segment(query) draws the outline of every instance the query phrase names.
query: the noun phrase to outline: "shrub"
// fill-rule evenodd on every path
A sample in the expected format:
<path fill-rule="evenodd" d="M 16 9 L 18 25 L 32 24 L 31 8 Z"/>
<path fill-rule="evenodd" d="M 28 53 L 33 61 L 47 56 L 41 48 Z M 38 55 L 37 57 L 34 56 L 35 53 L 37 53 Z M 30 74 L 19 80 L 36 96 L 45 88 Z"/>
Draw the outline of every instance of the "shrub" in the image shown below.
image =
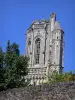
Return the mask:
<path fill-rule="evenodd" d="M 72 71 L 61 74 L 60 74 L 56 71 L 54 71 L 48 79 L 49 83 L 53 83 L 51 84 L 61 82 L 71 81 L 75 80 L 75 75 L 72 74 Z"/>
<path fill-rule="evenodd" d="M 75 74 L 72 73 L 72 71 L 61 74 L 59 74 L 56 70 L 54 71 L 47 76 L 48 78 L 49 79 L 44 82 L 41 83 L 43 84 L 47 84 L 45 83 L 54 84 L 60 82 L 66 82 L 71 81 L 75 81 Z"/>

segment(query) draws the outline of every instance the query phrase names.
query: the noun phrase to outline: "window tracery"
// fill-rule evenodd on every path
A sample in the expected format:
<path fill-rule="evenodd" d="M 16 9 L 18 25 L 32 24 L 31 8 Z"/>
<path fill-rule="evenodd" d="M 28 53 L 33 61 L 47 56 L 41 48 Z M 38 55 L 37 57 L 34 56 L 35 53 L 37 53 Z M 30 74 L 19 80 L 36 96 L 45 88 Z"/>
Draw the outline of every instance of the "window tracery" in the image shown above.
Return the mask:
<path fill-rule="evenodd" d="M 39 64 L 40 51 L 40 38 L 37 38 L 35 42 L 36 50 L 35 59 L 35 63 L 38 64 Z"/>

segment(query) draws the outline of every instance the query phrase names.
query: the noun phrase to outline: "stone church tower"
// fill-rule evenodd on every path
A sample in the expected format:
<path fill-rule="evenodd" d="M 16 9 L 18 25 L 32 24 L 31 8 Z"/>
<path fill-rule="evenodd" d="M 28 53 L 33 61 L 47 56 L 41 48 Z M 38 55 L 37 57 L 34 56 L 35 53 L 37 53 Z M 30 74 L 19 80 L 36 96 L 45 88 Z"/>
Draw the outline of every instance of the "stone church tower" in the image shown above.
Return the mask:
<path fill-rule="evenodd" d="M 55 70 L 56 70 L 60 73 L 64 72 L 63 71 L 64 65 L 63 66 L 64 58 L 63 60 L 64 55 L 63 57 L 64 53 L 63 55 L 64 51 L 63 53 L 64 45 L 63 47 L 64 41 L 64 32 L 60 25 L 61 24 L 57 21 L 56 20 L 56 14 L 54 13 L 52 13 L 50 17 L 50 20 L 43 20 L 39 21 L 39 20 L 33 22 L 29 29 L 27 31 L 26 46 L 27 44 L 26 49 L 26 55 L 30 58 L 29 63 L 29 72 L 27 76 L 28 79 L 31 79 L 31 84 L 37 84 L 37 85 L 41 83 L 43 81 L 47 79 L 47 77 L 46 76 L 51 72 Z"/>

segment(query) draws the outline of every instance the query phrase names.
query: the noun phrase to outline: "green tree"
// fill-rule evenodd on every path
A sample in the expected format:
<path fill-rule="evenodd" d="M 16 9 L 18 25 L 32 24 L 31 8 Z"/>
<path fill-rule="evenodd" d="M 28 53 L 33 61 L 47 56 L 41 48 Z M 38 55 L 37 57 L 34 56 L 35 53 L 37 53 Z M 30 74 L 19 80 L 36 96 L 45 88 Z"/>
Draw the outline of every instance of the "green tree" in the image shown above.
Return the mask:
<path fill-rule="evenodd" d="M 12 65 L 12 61 L 11 56 L 12 58 L 11 53 L 11 49 L 10 40 L 8 40 L 6 50 L 4 60 L 5 67 L 8 67 Z"/>
<path fill-rule="evenodd" d="M 4 88 L 5 76 L 4 77 L 5 72 L 5 68 L 3 66 L 3 62 L 4 58 L 3 60 L 4 54 L 2 48 L 0 46 L 0 90 L 2 90 Z"/>
<path fill-rule="evenodd" d="M 18 57 L 20 55 L 19 46 L 19 45 L 14 42 L 11 46 L 11 50 L 13 54 L 14 52 Z"/>
<path fill-rule="evenodd" d="M 25 81 L 25 76 L 27 75 L 28 71 L 28 58 L 23 56 L 19 56 L 19 58 L 18 56 L 14 63 L 13 67 L 10 67 L 7 71 L 6 78 L 7 76 L 6 81 L 7 84 L 6 84 L 8 88 L 13 88 L 26 86 L 27 83 Z"/>
<path fill-rule="evenodd" d="M 5 68 L 1 67 L 0 70 L 0 91 L 3 90 L 4 90 L 5 82 L 5 75 L 6 71 Z"/>
<path fill-rule="evenodd" d="M 0 49 L 0 68 L 3 67 L 3 52 L 1 46 Z"/>
<path fill-rule="evenodd" d="M 16 58 L 18 57 L 16 56 L 20 56 L 20 53 L 18 44 L 14 43 L 12 44 L 11 45 L 9 40 L 8 40 L 6 49 L 5 58 L 5 63 L 6 67 L 12 67 Z"/>
<path fill-rule="evenodd" d="M 28 82 L 26 84 L 25 79 L 26 74 L 27 76 L 28 70 L 28 59 L 25 55 L 25 57 L 20 55 L 19 45 L 15 43 L 11 44 L 10 45 L 10 41 L 8 40 L 6 48 L 6 51 L 4 56 L 2 55 L 2 51 L 0 48 L 0 65 L 2 66 L 2 62 L 3 63 L 3 67 L 2 68 L 1 66 L 0 73 L 0 90 L 4 89 L 13 88 L 19 87 L 26 86 Z M 5 58 L 2 58 L 3 57 Z"/>

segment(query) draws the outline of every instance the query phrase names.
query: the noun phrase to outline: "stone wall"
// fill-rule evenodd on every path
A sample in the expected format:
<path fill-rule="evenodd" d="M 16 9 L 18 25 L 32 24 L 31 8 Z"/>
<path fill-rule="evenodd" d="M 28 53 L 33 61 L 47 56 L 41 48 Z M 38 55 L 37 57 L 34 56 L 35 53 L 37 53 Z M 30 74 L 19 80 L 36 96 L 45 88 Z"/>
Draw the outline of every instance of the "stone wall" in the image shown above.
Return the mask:
<path fill-rule="evenodd" d="M 59 83 L 55 85 L 51 85 L 47 84 L 36 86 L 30 86 L 23 88 L 22 88 L 16 89 L 18 88 L 14 89 L 8 89 L 10 90 L 0 92 L 0 100 L 75 100 L 75 82 L 68 82 L 64 83 Z"/>

